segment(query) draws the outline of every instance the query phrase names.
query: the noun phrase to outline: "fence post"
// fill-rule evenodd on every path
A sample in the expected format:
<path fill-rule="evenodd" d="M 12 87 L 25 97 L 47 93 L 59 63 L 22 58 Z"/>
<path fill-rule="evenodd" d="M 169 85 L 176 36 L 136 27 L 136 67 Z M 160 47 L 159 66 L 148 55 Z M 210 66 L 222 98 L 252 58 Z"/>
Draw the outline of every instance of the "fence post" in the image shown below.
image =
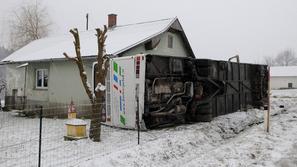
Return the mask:
<path fill-rule="evenodd" d="M 38 167 L 41 167 L 41 150 L 42 136 L 42 122 L 43 112 L 43 108 L 44 107 L 40 106 L 40 113 L 39 111 L 40 120 L 39 135 L 39 152 L 38 156 L 39 154 L 38 161 Z"/>
<path fill-rule="evenodd" d="M 137 127 L 138 131 L 138 146 L 140 143 L 140 127 L 139 123 L 140 123 L 138 118 L 138 123 Z"/>

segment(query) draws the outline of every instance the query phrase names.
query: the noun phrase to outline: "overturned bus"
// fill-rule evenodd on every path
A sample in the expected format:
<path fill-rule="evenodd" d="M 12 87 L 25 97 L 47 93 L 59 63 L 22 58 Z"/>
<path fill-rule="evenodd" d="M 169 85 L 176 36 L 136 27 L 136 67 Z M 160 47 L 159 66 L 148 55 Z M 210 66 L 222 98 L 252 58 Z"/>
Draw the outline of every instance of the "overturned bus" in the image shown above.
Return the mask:
<path fill-rule="evenodd" d="M 210 121 L 215 117 L 221 115 L 251 108 L 258 108 L 266 105 L 267 101 L 268 75 L 267 66 L 263 65 L 249 64 L 226 61 L 221 61 L 205 59 L 184 58 L 139 54 L 140 55 L 114 58 L 110 59 L 110 66 L 106 81 L 105 111 L 103 113 L 103 122 L 107 125 L 124 128 L 133 129 L 150 129 L 190 122 Z"/>

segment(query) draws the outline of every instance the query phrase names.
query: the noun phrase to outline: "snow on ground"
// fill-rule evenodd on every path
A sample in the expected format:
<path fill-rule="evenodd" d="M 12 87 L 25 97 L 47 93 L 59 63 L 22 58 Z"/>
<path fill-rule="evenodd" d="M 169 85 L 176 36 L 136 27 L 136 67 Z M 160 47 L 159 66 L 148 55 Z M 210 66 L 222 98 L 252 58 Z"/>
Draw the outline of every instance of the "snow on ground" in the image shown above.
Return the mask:
<path fill-rule="evenodd" d="M 297 89 L 284 89 L 282 90 L 272 90 L 272 97 L 279 98 L 296 98 L 297 96 Z"/>
<path fill-rule="evenodd" d="M 212 122 L 206 123 L 199 123 L 143 132 L 141 134 L 140 145 L 137 145 L 137 131 L 123 130 L 107 127 L 103 127 L 102 138 L 102 142 L 95 143 L 87 139 L 79 141 L 64 141 L 62 136 L 66 134 L 65 125 L 66 120 L 52 119 L 45 119 L 43 127 L 42 162 L 42 166 L 83 166 L 87 167 L 100 166 L 207 166 L 211 167 L 222 166 L 294 166 L 297 161 L 297 100 L 294 95 L 297 91 L 282 90 L 272 92 L 272 109 L 271 130 L 269 134 L 264 132 L 263 117 L 263 111 L 256 109 L 249 110 L 248 112 L 238 112 L 215 118 Z M 38 134 L 39 120 L 14 116 L 10 113 L 6 113 L 0 112 L 0 166 L 36 166 L 38 158 Z M 284 105 L 285 109 L 279 108 L 280 105 Z"/>
<path fill-rule="evenodd" d="M 194 159 L 188 162 L 186 166 L 235 166 L 233 167 L 242 166 L 279 166 L 280 163 L 287 167 L 291 165 L 292 166 L 296 166 L 297 154 L 290 157 L 286 152 L 291 152 L 292 146 L 297 145 L 297 132 L 296 128 L 297 122 L 297 113 L 290 113 L 292 114 L 283 114 L 278 117 L 273 117 L 271 121 L 272 122 L 270 134 L 263 132 L 263 125 L 258 125 L 251 128 L 235 137 L 230 140 L 224 141 L 219 145 L 213 149 L 209 150 L 201 156 L 198 156 Z M 297 110 L 294 108 L 294 112 Z M 296 147 L 295 152 L 296 154 Z"/>
<path fill-rule="evenodd" d="M 297 138 L 297 130 L 293 128 L 297 126 L 297 119 L 293 118 L 297 115 L 293 109 L 284 115 L 280 109 L 274 109 L 272 114 L 282 114 L 273 117 L 271 134 L 265 134 L 263 124 L 259 124 L 263 119 L 263 111 L 254 109 L 247 112 L 239 112 L 219 117 L 208 123 L 200 123 L 192 125 L 186 125 L 164 130 L 157 138 L 149 142 L 143 143 L 142 145 L 120 151 L 116 151 L 106 156 L 100 156 L 90 161 L 81 163 L 80 166 L 171 166 L 235 166 L 271 166 L 283 157 L 279 154 L 284 152 L 292 146 Z M 297 100 L 285 102 L 286 106 L 291 107 L 297 101 Z M 282 103 L 273 99 L 274 108 Z M 288 125 L 284 122 L 290 121 Z M 249 127 L 255 124 L 251 129 Z M 239 133 L 246 129 L 243 133 Z"/>

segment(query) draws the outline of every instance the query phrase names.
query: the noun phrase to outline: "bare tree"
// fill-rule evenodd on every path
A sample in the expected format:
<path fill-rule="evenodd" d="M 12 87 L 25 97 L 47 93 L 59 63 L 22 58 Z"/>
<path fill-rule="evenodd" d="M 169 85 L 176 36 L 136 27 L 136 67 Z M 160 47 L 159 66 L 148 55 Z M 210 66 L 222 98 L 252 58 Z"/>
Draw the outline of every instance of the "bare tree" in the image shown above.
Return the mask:
<path fill-rule="evenodd" d="M 275 63 L 280 66 L 284 66 L 297 65 L 297 61 L 295 53 L 292 49 L 287 49 L 279 53 L 275 59 Z"/>
<path fill-rule="evenodd" d="M 273 57 L 269 56 L 264 56 L 263 59 L 264 64 L 268 65 L 269 66 L 274 66 L 275 64 L 275 59 Z"/>
<path fill-rule="evenodd" d="M 94 84 L 98 86 L 96 86 L 94 94 L 88 81 L 83 62 L 80 50 L 80 44 L 79 33 L 76 28 L 70 31 L 74 38 L 74 44 L 76 53 L 76 57 L 69 57 L 66 52 L 62 54 L 69 60 L 75 62 L 79 70 L 80 77 L 85 90 L 92 105 L 92 114 L 90 130 L 89 137 L 94 141 L 99 142 L 101 133 L 101 118 L 103 106 L 103 100 L 105 93 L 105 88 L 104 88 L 106 73 L 107 75 L 108 61 L 108 57 L 106 56 L 104 48 L 105 44 L 107 28 L 108 27 L 104 26 L 104 30 L 96 29 L 97 35 L 98 51 L 96 61 L 97 59 L 97 68 L 95 72 L 95 81 L 98 82 Z"/>
<path fill-rule="evenodd" d="M 39 39 L 48 35 L 51 23 L 51 22 L 48 15 L 47 9 L 44 7 L 39 3 L 34 3 L 36 4 L 25 4 L 15 11 L 13 11 L 13 19 L 9 21 L 10 39 L 10 43 L 12 50 L 16 50 L 20 48 L 34 40 Z"/>

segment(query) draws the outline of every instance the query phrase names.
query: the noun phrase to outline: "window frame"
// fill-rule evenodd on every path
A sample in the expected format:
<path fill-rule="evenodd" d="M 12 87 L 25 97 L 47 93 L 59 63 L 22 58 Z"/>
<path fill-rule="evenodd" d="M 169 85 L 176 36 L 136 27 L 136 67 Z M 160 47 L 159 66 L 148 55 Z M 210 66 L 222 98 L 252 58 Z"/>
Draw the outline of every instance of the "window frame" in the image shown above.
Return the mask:
<path fill-rule="evenodd" d="M 288 82 L 288 88 L 293 88 L 293 83 L 292 82 Z"/>
<path fill-rule="evenodd" d="M 40 89 L 47 90 L 48 88 L 48 83 L 47 81 L 47 86 L 44 86 L 45 70 L 47 73 L 49 79 L 49 73 L 48 71 L 50 70 L 46 69 L 36 69 L 35 72 L 35 89 Z M 38 86 L 38 73 L 40 70 L 42 78 L 41 82 L 41 86 Z"/>
<path fill-rule="evenodd" d="M 167 47 L 172 49 L 174 45 L 173 42 L 174 44 L 174 36 L 170 34 L 168 34 L 167 41 Z"/>

